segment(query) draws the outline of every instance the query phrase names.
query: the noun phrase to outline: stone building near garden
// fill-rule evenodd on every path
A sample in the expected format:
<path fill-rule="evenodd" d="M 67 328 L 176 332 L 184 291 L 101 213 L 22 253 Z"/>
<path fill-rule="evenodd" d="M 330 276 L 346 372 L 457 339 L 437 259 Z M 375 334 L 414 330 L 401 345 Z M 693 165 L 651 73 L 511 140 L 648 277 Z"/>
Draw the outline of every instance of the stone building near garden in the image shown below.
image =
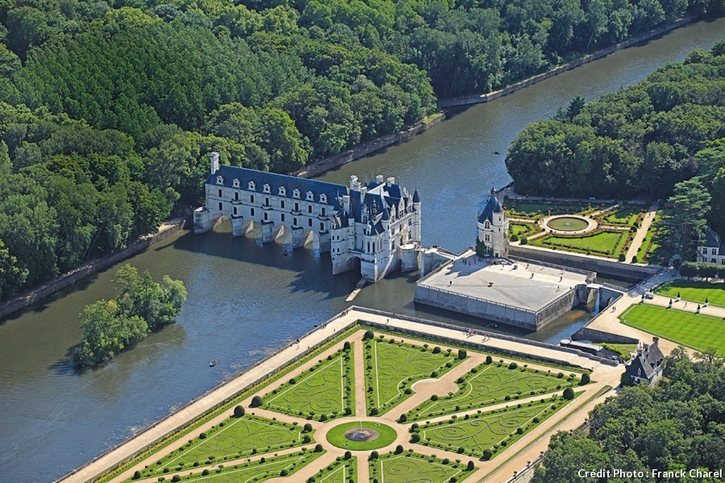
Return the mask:
<path fill-rule="evenodd" d="M 321 253 L 331 253 L 332 271 L 336 274 L 359 268 L 364 279 L 374 283 L 400 266 L 404 251 L 403 246 L 412 247 L 421 241 L 421 202 L 417 190 L 412 195 L 392 177 L 385 178 L 381 175 L 366 183 L 361 183 L 356 176 L 351 176 L 349 186 L 232 166 L 219 166 L 219 153 L 211 153 L 211 172 L 205 183 L 206 204 L 194 211 L 194 233 L 208 232 L 223 217 L 230 219 L 233 236 L 242 236 L 255 227 L 261 228 L 262 243 L 269 243 L 282 236 L 290 238 L 294 248 L 302 247 L 311 238 Z M 411 257 L 405 255 L 409 266 Z M 418 268 L 407 266 L 409 270 Z M 406 249 L 415 255 L 414 250 Z"/>
<path fill-rule="evenodd" d="M 653 337 L 653 344 L 643 344 L 638 347 L 636 355 L 626 367 L 625 373 L 630 376 L 635 384 L 644 383 L 649 385 L 653 385 L 662 377 L 664 366 L 664 356 L 658 345 L 659 337 Z"/>
<path fill-rule="evenodd" d="M 704 237 L 700 240 L 700 244 L 697 251 L 697 261 L 721 264 L 725 264 L 725 246 L 722 241 L 720 235 L 709 227 Z"/>
<path fill-rule="evenodd" d="M 508 220 L 504 211 L 498 199 L 495 189 L 492 187 L 484 203 L 483 210 L 479 213 L 477 222 L 478 230 L 478 240 L 485 245 L 487 253 L 495 257 L 508 258 Z"/>

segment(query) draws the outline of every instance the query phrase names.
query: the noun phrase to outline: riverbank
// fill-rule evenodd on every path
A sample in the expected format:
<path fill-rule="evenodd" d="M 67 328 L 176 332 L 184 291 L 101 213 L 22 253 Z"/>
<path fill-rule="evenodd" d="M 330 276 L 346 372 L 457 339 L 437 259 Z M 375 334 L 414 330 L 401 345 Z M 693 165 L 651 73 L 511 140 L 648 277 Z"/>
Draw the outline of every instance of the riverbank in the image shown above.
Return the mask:
<path fill-rule="evenodd" d="M 383 149 L 389 146 L 406 140 L 429 129 L 442 121 L 446 118 L 445 113 L 440 112 L 432 115 L 396 133 L 384 136 L 362 144 L 351 149 L 330 157 L 325 158 L 309 164 L 297 171 L 288 174 L 305 178 L 317 176 L 323 173 Z"/>
<path fill-rule="evenodd" d="M 615 52 L 635 45 L 659 36 L 663 34 L 688 24 L 694 20 L 694 17 L 689 17 L 651 31 L 610 47 L 601 50 L 577 60 L 568 63 L 545 72 L 521 81 L 494 92 L 478 95 L 465 96 L 456 98 L 439 100 L 440 107 L 447 108 L 463 106 L 489 102 L 565 72 L 588 63 L 602 58 Z"/>
<path fill-rule="evenodd" d="M 0 305 L 0 321 L 13 313 L 23 309 L 85 278 L 144 250 L 153 244 L 159 242 L 180 231 L 184 227 L 185 219 L 181 218 L 165 222 L 159 229 L 157 234 L 145 236 L 130 245 L 126 249 L 86 263 L 77 268 L 62 275 L 21 296 L 15 298 Z"/>

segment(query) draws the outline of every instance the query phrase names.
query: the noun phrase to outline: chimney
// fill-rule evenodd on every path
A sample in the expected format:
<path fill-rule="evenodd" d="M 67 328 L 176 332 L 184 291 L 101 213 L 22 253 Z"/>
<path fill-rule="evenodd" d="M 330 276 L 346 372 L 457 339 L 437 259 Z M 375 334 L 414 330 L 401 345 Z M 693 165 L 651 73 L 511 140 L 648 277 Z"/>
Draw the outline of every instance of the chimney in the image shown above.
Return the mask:
<path fill-rule="evenodd" d="M 659 337 L 653 337 L 653 344 L 656 346 L 658 346 Z"/>
<path fill-rule="evenodd" d="M 357 176 L 351 174 L 350 179 L 350 189 L 354 191 L 359 191 L 360 189 L 360 183 Z"/>
<path fill-rule="evenodd" d="M 389 187 L 394 184 L 395 184 L 395 177 L 388 177 L 386 181 L 387 188 L 388 187 Z"/>
<path fill-rule="evenodd" d="M 376 183 L 381 184 L 383 183 L 384 179 L 383 175 L 380 175 L 380 174 L 376 176 Z"/>
<path fill-rule="evenodd" d="M 211 166 L 211 174 L 215 174 L 219 169 L 219 153 L 217 152 L 211 152 L 210 154 Z"/>

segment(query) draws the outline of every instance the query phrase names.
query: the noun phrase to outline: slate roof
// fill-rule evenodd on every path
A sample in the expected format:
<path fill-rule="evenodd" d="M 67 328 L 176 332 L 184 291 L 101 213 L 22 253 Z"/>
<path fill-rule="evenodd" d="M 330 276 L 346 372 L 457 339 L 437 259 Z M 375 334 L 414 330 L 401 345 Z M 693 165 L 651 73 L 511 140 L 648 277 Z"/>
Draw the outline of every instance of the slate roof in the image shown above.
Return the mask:
<path fill-rule="evenodd" d="M 626 368 L 626 373 L 633 377 L 645 378 L 651 382 L 655 374 L 663 369 L 661 366 L 664 360 L 664 356 L 658 345 L 658 338 L 655 338 L 653 344 L 645 345 L 643 348 Z"/>
<path fill-rule="evenodd" d="M 311 191 L 314 195 L 314 201 L 320 204 L 320 194 L 326 194 L 326 204 L 334 207 L 339 205 L 338 198 L 348 194 L 346 185 L 307 179 L 298 177 L 232 166 L 224 165 L 214 174 L 209 174 L 205 184 L 233 188 L 233 179 L 239 179 L 241 185 L 235 189 L 248 190 L 248 183 L 252 180 L 255 184 L 254 192 L 263 194 L 263 185 L 270 184 L 270 195 L 279 196 L 279 187 L 285 187 L 287 198 L 293 199 L 293 191 L 297 188 L 300 192 L 300 200 L 305 201 L 307 192 Z M 217 176 L 223 176 L 223 185 L 217 183 Z"/>
<path fill-rule="evenodd" d="M 487 220 L 491 223 L 493 223 L 493 214 L 498 213 L 503 211 L 499 202 L 496 196 L 495 190 L 492 188 L 485 202 L 484 208 L 479 216 L 478 221 L 479 223 L 483 223 Z"/>
<path fill-rule="evenodd" d="M 709 227 L 705 235 L 705 244 L 700 246 L 711 248 L 720 248 L 722 243 L 720 237 L 717 232 L 716 232 Z"/>

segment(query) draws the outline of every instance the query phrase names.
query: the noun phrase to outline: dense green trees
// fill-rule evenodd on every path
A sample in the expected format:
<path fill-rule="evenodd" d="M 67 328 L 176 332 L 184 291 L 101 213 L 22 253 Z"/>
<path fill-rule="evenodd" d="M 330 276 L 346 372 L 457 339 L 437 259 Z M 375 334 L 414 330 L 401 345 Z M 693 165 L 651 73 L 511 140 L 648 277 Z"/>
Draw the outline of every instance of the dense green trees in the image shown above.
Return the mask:
<path fill-rule="evenodd" d="M 665 376 L 656 388 L 652 389 L 643 385 L 623 389 L 618 396 L 609 398 L 606 403 L 598 406 L 590 413 L 589 433 L 559 433 L 552 438 L 542 466 L 537 469 L 532 483 L 575 482 L 588 480 L 579 476 L 579 469 L 590 471 L 607 470 L 642 471 L 644 477 L 615 479 L 612 472 L 609 478 L 594 478 L 600 481 L 676 481 L 656 476 L 650 470 L 670 471 L 696 469 L 715 471 L 725 466 L 725 442 L 723 438 L 725 407 L 725 370 L 723 359 L 711 353 L 700 354 L 700 359 L 694 362 L 689 359 L 685 350 L 681 348 L 672 352 L 665 368 Z M 713 478 L 695 479 L 708 482 L 720 481 Z"/>
<path fill-rule="evenodd" d="M 109 301 L 101 300 L 86 307 L 80 317 L 83 336 L 81 344 L 74 351 L 74 359 L 80 366 L 92 366 L 111 359 L 121 351 L 132 346 L 146 336 L 149 332 L 169 323 L 181 312 L 182 305 L 186 298 L 187 292 L 182 282 L 165 276 L 160 283 L 154 282 L 148 273 L 141 277 L 135 268 L 126 264 L 117 273 L 114 282 L 116 289 L 119 293 L 118 297 Z"/>
<path fill-rule="evenodd" d="M 566 111 L 560 110 L 554 119 L 531 124 L 519 135 L 510 148 L 506 162 L 518 192 L 540 195 L 616 198 L 644 195 L 654 199 L 666 199 L 668 208 L 660 235 L 670 254 L 679 253 L 687 259 L 692 258 L 697 237 L 703 234 L 709 219 L 719 231 L 725 229 L 725 112 L 721 94 L 725 79 L 721 66 L 724 60 L 725 45 L 724 41 L 715 45 L 710 53 L 700 49 L 690 53 L 683 64 L 670 63 L 650 75 L 646 80 L 586 105 L 579 99 L 574 99 Z"/>

